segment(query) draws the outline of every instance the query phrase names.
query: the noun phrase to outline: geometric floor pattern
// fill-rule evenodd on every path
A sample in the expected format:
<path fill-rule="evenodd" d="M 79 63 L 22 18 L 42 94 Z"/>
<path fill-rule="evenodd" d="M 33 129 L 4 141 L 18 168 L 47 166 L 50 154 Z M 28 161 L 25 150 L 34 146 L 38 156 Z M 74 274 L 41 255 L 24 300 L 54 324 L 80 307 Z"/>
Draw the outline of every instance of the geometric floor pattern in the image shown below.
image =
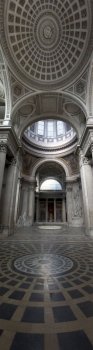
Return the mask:
<path fill-rule="evenodd" d="M 0 350 L 70 350 L 93 350 L 93 237 L 88 234 L 85 234 L 83 229 L 66 228 L 58 230 L 41 230 L 35 227 L 27 229 L 21 229 L 12 236 L 6 238 L 0 235 Z"/>

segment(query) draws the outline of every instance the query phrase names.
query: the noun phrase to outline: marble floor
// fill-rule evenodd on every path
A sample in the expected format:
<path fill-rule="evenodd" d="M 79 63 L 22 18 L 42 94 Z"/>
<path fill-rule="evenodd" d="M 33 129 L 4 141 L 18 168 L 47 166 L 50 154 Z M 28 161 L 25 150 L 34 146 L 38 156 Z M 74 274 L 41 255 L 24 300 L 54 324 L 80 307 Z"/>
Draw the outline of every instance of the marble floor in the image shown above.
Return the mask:
<path fill-rule="evenodd" d="M 46 228 L 38 227 L 18 229 L 13 236 L 6 238 L 0 235 L 0 350 L 70 350 L 93 350 L 93 236 L 85 233 L 83 229 L 63 227 L 52 229 Z"/>

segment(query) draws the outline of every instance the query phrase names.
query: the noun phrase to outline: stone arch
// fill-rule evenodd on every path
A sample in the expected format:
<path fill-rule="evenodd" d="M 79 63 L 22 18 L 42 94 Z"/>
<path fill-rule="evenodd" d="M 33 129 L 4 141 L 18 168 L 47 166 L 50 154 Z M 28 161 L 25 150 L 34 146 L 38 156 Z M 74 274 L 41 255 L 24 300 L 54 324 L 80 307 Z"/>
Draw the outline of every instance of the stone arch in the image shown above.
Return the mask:
<path fill-rule="evenodd" d="M 64 112 L 64 119 L 61 111 L 58 110 L 59 107 L 56 107 L 54 111 L 47 112 L 47 113 L 42 110 L 42 107 L 40 111 L 37 105 L 39 98 L 42 99 L 47 97 L 47 92 L 36 92 L 32 94 L 31 93 L 20 99 L 15 105 L 12 111 L 12 116 L 11 116 L 14 126 L 15 124 L 15 130 L 17 127 L 17 134 L 20 139 L 23 133 L 27 126 L 28 126 L 32 123 L 36 122 L 38 120 L 48 118 L 46 117 L 53 118 L 59 118 L 63 120 L 69 121 L 76 130 L 78 137 L 81 137 L 81 132 L 82 132 L 81 128 L 81 124 L 84 125 L 81 123 L 80 125 L 79 119 L 78 117 L 74 119 L 72 115 L 67 113 L 68 112 Z M 87 117 L 87 114 L 86 107 L 83 102 L 79 100 L 79 98 L 75 96 L 70 93 L 62 91 L 63 92 L 52 92 L 49 94 L 49 98 L 54 98 L 58 101 L 57 102 L 58 105 L 60 96 L 62 100 L 66 100 L 68 103 L 68 101 L 72 104 L 77 106 L 78 109 L 79 107 L 82 114 L 82 118 L 84 116 L 85 121 Z M 32 112 L 24 118 L 23 117 L 23 121 L 19 122 L 20 116 L 18 118 L 17 114 L 23 106 L 30 103 L 32 106 Z M 16 115 L 18 120 L 16 123 Z M 18 122 L 18 127 L 17 125 Z"/>
<path fill-rule="evenodd" d="M 27 103 L 27 100 L 31 98 L 32 99 L 40 95 L 45 95 L 46 92 L 39 91 L 41 92 L 30 92 L 24 96 L 21 97 L 15 104 L 11 112 L 11 118 L 14 119 L 18 110 L 23 106 L 23 104 Z M 63 91 L 57 92 L 52 91 L 50 92 L 49 97 L 51 93 L 52 96 L 52 93 L 59 96 L 59 95 L 65 97 L 70 98 L 72 102 L 73 99 L 73 103 L 75 103 L 81 108 L 84 113 L 86 118 L 87 118 L 87 112 L 85 104 L 75 95 L 74 96 L 74 93 L 72 97 L 72 92 L 65 92 L 62 90 Z"/>
<path fill-rule="evenodd" d="M 70 176 L 70 170 L 68 164 L 62 159 L 63 160 L 55 159 L 57 160 L 53 159 L 49 158 L 51 159 L 41 159 L 35 163 L 32 169 L 31 170 L 31 178 L 34 179 L 35 179 L 36 172 L 40 167 L 40 166 L 44 164 L 51 163 L 51 162 L 56 164 L 60 165 L 61 168 L 64 169 L 66 176 L 66 178 L 69 178 Z"/>

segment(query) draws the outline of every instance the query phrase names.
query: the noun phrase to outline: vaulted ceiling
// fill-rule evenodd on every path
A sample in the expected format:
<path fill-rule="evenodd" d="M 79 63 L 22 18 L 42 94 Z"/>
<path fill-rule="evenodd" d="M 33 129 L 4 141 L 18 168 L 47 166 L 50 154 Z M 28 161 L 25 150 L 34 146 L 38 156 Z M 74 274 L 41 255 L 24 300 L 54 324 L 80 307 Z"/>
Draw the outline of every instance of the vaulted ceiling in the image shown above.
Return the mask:
<path fill-rule="evenodd" d="M 93 30 L 92 32 L 93 18 L 93 1 L 91 0 L 37 0 L 3 0 L 1 3 L 1 42 L 5 55 L 8 64 L 13 73 L 24 83 L 28 86 L 40 89 L 53 89 L 66 86 L 73 81 L 87 66 L 92 50 Z"/>
<path fill-rule="evenodd" d="M 78 140 L 80 139 L 85 127 L 88 114 L 87 100 L 92 110 L 89 98 L 88 86 L 89 70 L 93 49 L 93 0 L 4 0 L 0 0 L 0 45 L 1 43 L 0 60 L 1 65 L 0 74 L 0 118 L 3 119 L 6 113 L 6 118 L 12 119 L 13 126 L 18 137 L 22 140 L 22 136 L 26 127 L 39 120 L 49 118 L 58 118 L 71 124 L 76 131 Z M 23 147 L 28 151 L 33 153 L 33 149 L 31 149 L 23 143 Z M 5 100 L 6 112 L 4 109 L 4 98 Z M 39 156 L 39 152 L 35 151 L 35 155 Z M 6 64 L 6 76 L 4 69 Z M 44 155 L 44 150 L 42 150 L 42 155 Z M 3 62 L 3 55 L 4 57 L 4 65 Z"/>

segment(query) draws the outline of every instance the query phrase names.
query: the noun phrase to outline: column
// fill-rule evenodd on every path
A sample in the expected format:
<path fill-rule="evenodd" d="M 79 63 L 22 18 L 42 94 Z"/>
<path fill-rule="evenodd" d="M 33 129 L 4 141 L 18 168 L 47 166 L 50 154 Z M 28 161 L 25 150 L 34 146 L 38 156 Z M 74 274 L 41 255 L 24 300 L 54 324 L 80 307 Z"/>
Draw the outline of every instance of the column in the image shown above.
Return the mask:
<path fill-rule="evenodd" d="M 18 219 L 20 210 L 20 199 L 21 189 L 20 176 L 18 179 L 17 189 L 16 196 L 15 212 L 14 220 L 15 222 L 16 223 Z"/>
<path fill-rule="evenodd" d="M 48 222 L 48 197 L 46 200 L 46 222 Z"/>
<path fill-rule="evenodd" d="M 91 144 L 91 148 L 92 160 L 93 162 L 93 144 Z"/>
<path fill-rule="evenodd" d="M 6 187 L 4 203 L 3 218 L 3 224 L 5 228 L 6 233 L 10 234 L 11 233 L 13 232 L 14 228 L 14 223 L 15 225 L 14 219 L 15 215 L 16 197 L 17 184 L 18 178 L 18 170 L 17 163 L 16 159 L 13 159 L 13 160 L 10 164 L 8 168 L 7 173 Z"/>
<path fill-rule="evenodd" d="M 4 171 L 5 166 L 6 156 L 7 145 L 5 143 L 1 142 L 0 145 L 0 197 L 1 199 L 1 194 L 3 181 Z"/>
<path fill-rule="evenodd" d="M 28 186 L 25 182 L 22 184 L 21 197 L 21 217 L 25 219 L 27 218 L 28 212 L 27 214 L 28 204 Z"/>
<path fill-rule="evenodd" d="M 82 152 L 80 150 L 80 166 L 81 180 L 82 188 L 83 200 L 84 212 L 85 222 L 86 228 L 91 229 L 93 229 L 93 178 L 91 166 L 88 161 L 88 158 L 84 157 Z"/>
<path fill-rule="evenodd" d="M 36 200 L 36 222 L 40 221 L 39 220 L 39 197 L 37 197 Z"/>
<path fill-rule="evenodd" d="M 65 222 L 66 222 L 66 207 L 65 198 L 63 198 L 62 203 L 62 221 Z"/>
<path fill-rule="evenodd" d="M 54 197 L 54 222 L 56 222 L 56 199 Z"/>
<path fill-rule="evenodd" d="M 92 178 L 93 176 L 93 144 L 91 144 L 91 149 L 92 159 L 91 164 L 92 174 Z"/>
<path fill-rule="evenodd" d="M 31 225 L 33 224 L 34 220 L 35 204 L 35 193 L 36 181 L 32 181 L 34 182 L 30 182 L 29 187 L 29 196 L 28 211 L 28 217 L 30 221 Z"/>

